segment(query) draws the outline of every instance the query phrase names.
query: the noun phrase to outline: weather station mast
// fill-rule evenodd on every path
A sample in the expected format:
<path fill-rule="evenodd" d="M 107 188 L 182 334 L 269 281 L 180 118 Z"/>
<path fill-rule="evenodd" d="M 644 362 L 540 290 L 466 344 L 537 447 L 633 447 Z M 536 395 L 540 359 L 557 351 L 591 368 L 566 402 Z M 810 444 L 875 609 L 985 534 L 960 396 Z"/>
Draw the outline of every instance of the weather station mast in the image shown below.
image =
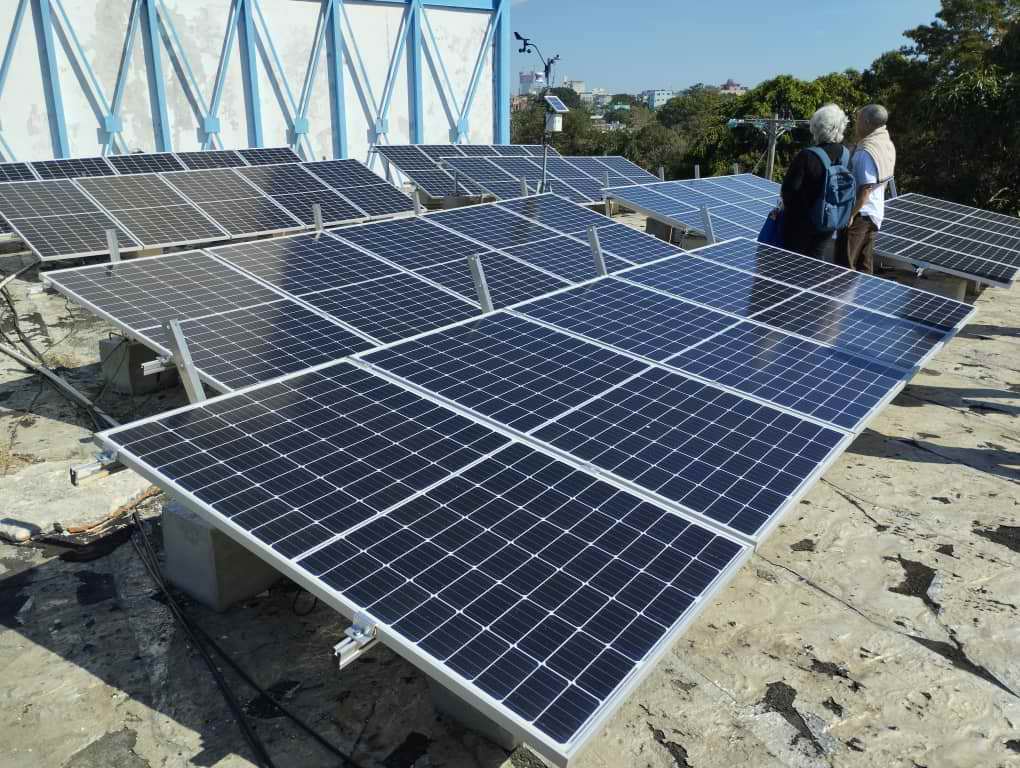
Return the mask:
<path fill-rule="evenodd" d="M 570 111 L 558 97 L 547 94 L 552 82 L 552 74 L 554 65 L 561 59 L 557 53 L 548 59 L 543 55 L 538 47 L 528 38 L 524 37 L 516 31 L 513 36 L 522 44 L 519 53 L 535 53 L 542 62 L 546 86 L 543 92 L 546 113 L 543 134 L 543 152 L 542 177 L 539 192 L 547 192 L 547 172 L 548 150 L 553 134 L 563 131 L 563 115 Z"/>

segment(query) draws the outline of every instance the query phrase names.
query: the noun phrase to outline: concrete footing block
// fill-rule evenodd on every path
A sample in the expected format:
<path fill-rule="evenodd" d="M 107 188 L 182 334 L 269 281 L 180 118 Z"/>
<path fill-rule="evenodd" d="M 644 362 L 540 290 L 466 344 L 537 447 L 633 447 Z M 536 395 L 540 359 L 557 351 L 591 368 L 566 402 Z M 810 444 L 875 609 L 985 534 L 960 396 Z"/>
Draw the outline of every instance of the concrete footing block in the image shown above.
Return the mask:
<path fill-rule="evenodd" d="M 140 343 L 121 336 L 114 336 L 100 341 L 100 354 L 101 366 L 104 378 L 115 393 L 134 396 L 148 394 L 158 390 L 176 386 L 179 380 L 177 370 L 173 369 L 149 375 L 143 375 L 142 364 L 156 359 L 156 353 Z"/>
<path fill-rule="evenodd" d="M 431 699 L 436 710 L 465 727 L 481 735 L 510 753 L 523 743 L 521 739 L 488 718 L 443 685 L 429 677 L 428 682 Z"/>
<path fill-rule="evenodd" d="M 959 301 L 966 301 L 968 293 L 968 281 L 958 277 L 934 273 L 927 273 L 919 277 L 915 277 L 912 283 L 913 287 L 924 290 Z"/>
<path fill-rule="evenodd" d="M 165 559 L 164 573 L 169 581 L 195 599 L 216 611 L 222 611 L 265 590 L 280 578 L 279 572 L 194 513 L 174 501 L 165 506 L 162 517 L 162 528 Z"/>

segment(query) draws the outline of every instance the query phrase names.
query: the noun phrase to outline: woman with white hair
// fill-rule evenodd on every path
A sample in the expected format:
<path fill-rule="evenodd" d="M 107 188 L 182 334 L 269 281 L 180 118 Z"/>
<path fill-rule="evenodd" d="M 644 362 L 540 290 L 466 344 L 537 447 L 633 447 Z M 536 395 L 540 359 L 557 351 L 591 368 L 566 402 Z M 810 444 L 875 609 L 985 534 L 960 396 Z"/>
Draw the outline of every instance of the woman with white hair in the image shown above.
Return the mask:
<path fill-rule="evenodd" d="M 782 198 L 784 206 L 783 223 L 783 238 L 786 249 L 817 258 L 823 258 L 828 245 L 833 238 L 834 231 L 819 231 L 811 219 L 811 212 L 823 194 L 827 170 L 817 153 L 808 148 L 801 151 L 793 160 L 782 185 Z M 826 104 L 817 110 L 810 119 L 810 129 L 815 145 L 827 155 L 832 164 L 840 163 L 846 150 L 842 142 L 849 121 L 843 110 L 835 104 Z"/>

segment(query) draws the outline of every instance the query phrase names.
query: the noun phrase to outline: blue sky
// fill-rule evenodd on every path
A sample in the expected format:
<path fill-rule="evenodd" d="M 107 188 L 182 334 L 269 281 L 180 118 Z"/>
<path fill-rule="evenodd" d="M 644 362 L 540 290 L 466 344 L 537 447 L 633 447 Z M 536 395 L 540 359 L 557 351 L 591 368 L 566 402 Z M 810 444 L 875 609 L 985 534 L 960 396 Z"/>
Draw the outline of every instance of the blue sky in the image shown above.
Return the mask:
<path fill-rule="evenodd" d="M 800 2 L 781 0 L 530 0 L 512 0 L 512 29 L 534 40 L 545 55 L 561 54 L 555 75 L 558 82 L 566 77 L 585 80 L 588 88 L 605 87 L 611 92 L 633 92 L 653 88 L 682 88 L 698 82 L 720 84 L 730 77 L 750 86 L 779 74 L 791 74 L 805 79 L 848 68 L 864 69 L 880 54 L 908 43 L 901 32 L 932 20 L 941 5 L 939 0 L 819 0 Z M 516 93 L 517 71 L 542 68 L 536 55 L 518 54 L 514 48 L 513 86 Z"/>

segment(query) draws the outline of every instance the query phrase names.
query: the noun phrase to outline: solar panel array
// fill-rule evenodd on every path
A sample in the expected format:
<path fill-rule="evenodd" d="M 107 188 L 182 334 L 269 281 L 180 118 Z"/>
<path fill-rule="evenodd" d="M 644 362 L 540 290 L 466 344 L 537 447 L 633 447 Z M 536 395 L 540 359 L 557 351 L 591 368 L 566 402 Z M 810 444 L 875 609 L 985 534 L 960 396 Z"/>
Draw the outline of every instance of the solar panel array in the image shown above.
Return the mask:
<path fill-rule="evenodd" d="M 886 218 L 876 241 L 876 252 L 920 266 L 995 285 L 1010 286 L 1020 275 L 1020 219 L 909 192 L 886 202 Z"/>
<path fill-rule="evenodd" d="M 380 145 L 376 150 L 431 197 L 438 198 L 453 195 L 487 194 L 501 200 L 524 196 L 524 185 L 529 193 L 538 192 L 544 177 L 546 181 L 546 190 L 580 203 L 602 202 L 602 190 L 606 184 L 635 184 L 658 179 L 623 157 L 563 157 L 551 146 L 548 157 L 544 158 L 542 146 L 491 145 Z M 546 167 L 543 178 L 543 163 Z"/>
<path fill-rule="evenodd" d="M 1020 219 L 909 192 L 886 202 L 886 215 L 876 241 L 876 254 L 991 285 L 1010 286 L 1020 275 Z M 756 237 L 779 195 L 779 185 L 748 174 L 713 178 L 615 187 L 607 191 L 607 197 L 665 223 L 704 233 L 706 227 L 702 208 L 708 208 L 716 241 L 739 237 Z"/>
<path fill-rule="evenodd" d="M 412 200 L 356 161 L 348 160 L 302 163 L 288 148 L 135 154 L 80 159 L 0 164 L 0 187 L 8 187 L 0 198 L 0 232 L 12 231 L 7 218 L 23 219 L 16 232 L 42 260 L 107 254 L 105 228 L 118 228 L 121 250 L 214 242 L 218 240 L 299 230 L 314 225 L 313 205 L 319 204 L 325 224 L 356 221 L 412 211 Z M 39 179 L 62 180 L 67 184 L 65 196 L 87 193 L 93 203 L 68 222 L 56 217 L 61 209 L 35 202 L 29 218 L 18 203 L 21 196 L 30 201 L 42 194 L 34 191 Z"/>
<path fill-rule="evenodd" d="M 192 507 L 338 609 L 374 625 L 379 637 L 555 760 L 575 755 L 700 609 L 877 411 L 970 318 L 972 307 L 839 268 L 806 272 L 796 256 L 743 238 L 685 254 L 635 230 L 629 242 L 607 218 L 550 194 L 500 203 L 160 258 L 50 273 L 54 287 L 159 346 L 165 318 L 186 315 L 207 379 L 240 391 L 104 433 L 99 438 L 121 461 L 187 499 Z M 616 273 L 600 278 L 583 272 L 581 250 L 589 226 L 629 248 L 607 252 Z M 472 294 L 467 258 L 479 257 L 504 308 L 484 315 Z"/>

